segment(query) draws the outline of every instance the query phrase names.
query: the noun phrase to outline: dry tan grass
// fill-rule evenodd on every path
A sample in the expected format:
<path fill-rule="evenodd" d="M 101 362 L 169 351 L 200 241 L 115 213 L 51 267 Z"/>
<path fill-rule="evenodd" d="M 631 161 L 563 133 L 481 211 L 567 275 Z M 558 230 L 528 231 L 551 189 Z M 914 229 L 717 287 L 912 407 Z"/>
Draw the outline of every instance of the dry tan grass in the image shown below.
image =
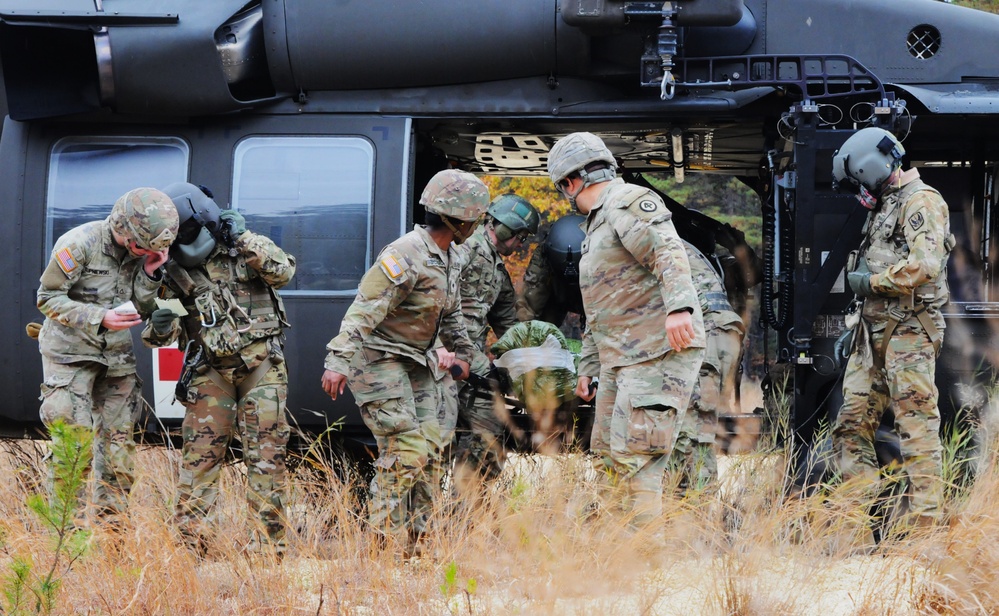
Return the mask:
<path fill-rule="evenodd" d="M 200 561 L 178 544 L 169 524 L 179 453 L 161 448 L 142 449 L 137 482 L 126 527 L 118 534 L 96 528 L 87 554 L 59 573 L 63 579 L 55 612 L 61 614 L 750 614 L 958 614 L 999 612 L 999 495 L 999 467 L 994 456 L 985 461 L 976 484 L 952 504 L 952 524 L 934 535 L 914 537 L 888 545 L 873 555 L 857 555 L 863 518 L 836 495 L 789 498 L 783 486 L 783 463 L 780 455 L 748 454 L 723 459 L 724 481 L 717 495 L 695 494 L 683 499 L 666 498 L 662 525 L 634 532 L 602 493 L 600 480 L 585 455 L 516 456 L 474 514 L 435 512 L 427 556 L 407 564 L 377 550 L 358 513 L 357 486 L 314 463 L 302 465 L 296 474 L 289 510 L 293 530 L 288 556 L 246 555 L 241 550 L 249 533 L 239 464 L 226 469 L 210 559 Z M 14 556 L 39 564 L 51 562 L 51 538 L 23 503 L 42 478 L 44 443 L 19 441 L 2 443 L 0 495 L 0 574 L 7 578 Z"/>

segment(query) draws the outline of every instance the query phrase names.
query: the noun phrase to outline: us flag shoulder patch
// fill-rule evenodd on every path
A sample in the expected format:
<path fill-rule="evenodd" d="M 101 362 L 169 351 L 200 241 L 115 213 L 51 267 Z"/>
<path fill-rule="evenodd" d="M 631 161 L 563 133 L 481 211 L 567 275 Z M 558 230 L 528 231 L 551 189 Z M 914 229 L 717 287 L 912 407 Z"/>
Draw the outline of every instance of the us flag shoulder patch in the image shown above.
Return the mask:
<path fill-rule="evenodd" d="M 69 248 L 63 248 L 56 253 L 56 260 L 59 266 L 66 275 L 69 275 L 77 269 L 80 266 L 73 256 Z"/>
<path fill-rule="evenodd" d="M 381 262 L 382 267 L 389 277 L 394 280 L 399 278 L 403 274 L 404 269 L 394 256 L 389 255 L 382 259 Z"/>

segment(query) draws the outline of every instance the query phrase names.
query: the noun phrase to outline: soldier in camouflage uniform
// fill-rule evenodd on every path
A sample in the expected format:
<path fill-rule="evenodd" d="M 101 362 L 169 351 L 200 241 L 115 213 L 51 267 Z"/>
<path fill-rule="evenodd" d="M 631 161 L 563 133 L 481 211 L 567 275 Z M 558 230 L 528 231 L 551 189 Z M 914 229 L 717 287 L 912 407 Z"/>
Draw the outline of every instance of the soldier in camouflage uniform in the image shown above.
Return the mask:
<path fill-rule="evenodd" d="M 365 424 L 377 439 L 379 455 L 370 489 L 368 518 L 371 527 L 407 556 L 417 552 L 440 476 L 444 440 L 439 413 L 452 362 L 461 368 L 461 377 L 488 372 L 488 360 L 470 341 L 462 318 L 459 287 L 461 262 L 451 242 L 459 244 L 470 237 L 489 204 L 488 188 L 472 174 L 447 169 L 434 175 L 421 195 L 420 203 L 427 209 L 426 226 L 420 226 L 383 249 L 359 285 L 358 294 L 341 323 L 339 334 L 329 342 L 322 383 L 324 390 L 335 400 L 348 382 Z M 440 341 L 448 352 L 439 353 Z"/>
<path fill-rule="evenodd" d="M 523 278 L 523 290 L 515 303 L 517 318 L 522 321 L 539 320 L 562 326 L 569 312 L 578 314 L 585 327 L 581 292 L 579 290 L 579 277 L 578 266 L 582 241 L 585 236 L 580 227 L 585 218 L 576 214 L 562 217 L 553 223 L 545 233 L 531 257 Z"/>
<path fill-rule="evenodd" d="M 930 527 L 940 522 L 942 491 L 942 451 L 935 366 L 945 327 L 941 309 L 949 297 L 946 275 L 946 262 L 955 242 L 950 230 L 948 207 L 939 192 L 922 182 L 917 170 L 900 171 L 904 148 L 891 133 L 871 126 L 853 134 L 833 157 L 833 175 L 838 189 L 853 192 L 870 211 L 864 230 L 865 236 L 854 265 L 849 268 L 848 285 L 862 300 L 858 321 L 852 330 L 852 351 L 843 382 L 843 404 L 833 429 L 834 454 L 841 476 L 873 494 L 880 493 L 879 471 L 874 446 L 875 432 L 887 408 L 893 411 L 903 459 L 901 469 L 909 483 L 909 511 L 905 523 Z"/>
<path fill-rule="evenodd" d="M 176 183 L 163 189 L 177 205 L 181 222 L 179 236 L 171 250 L 171 260 L 167 263 L 163 298 L 179 298 L 187 314 L 182 317 L 166 306 L 155 311 L 141 337 L 147 346 L 160 347 L 178 340 L 185 353 L 185 363 L 176 397 L 187 408 L 182 426 L 183 446 L 175 522 L 187 542 L 200 551 L 204 551 L 204 524 L 210 517 L 217 498 L 221 466 L 234 435 L 239 437 L 247 470 L 247 504 L 256 525 L 248 550 L 269 549 L 279 553 L 285 548 L 286 448 L 289 437 L 286 409 L 288 377 L 283 350 L 284 328 L 288 327 L 283 303 L 277 289 L 286 285 L 295 274 L 296 260 L 266 237 L 246 230 L 243 216 L 233 210 L 221 211 L 209 194 L 189 183 Z"/>
<path fill-rule="evenodd" d="M 134 477 L 134 422 L 138 415 L 141 390 L 129 328 L 138 324 L 155 309 L 154 299 L 161 282 L 160 267 L 167 259 L 167 250 L 178 231 L 178 216 L 173 203 L 164 193 L 150 188 L 137 188 L 118 198 L 108 219 L 83 224 L 57 239 L 48 265 L 41 276 L 36 305 L 46 317 L 38 336 L 44 371 L 40 415 L 46 426 L 60 419 L 67 424 L 92 427 L 96 433 L 93 448 L 93 501 L 100 516 L 124 512 Z M 135 308 L 114 310 L 130 301 Z"/>
<path fill-rule="evenodd" d="M 581 399 L 592 399 L 591 379 L 600 374 L 591 449 L 602 456 L 603 466 L 612 483 L 622 494 L 624 507 L 631 512 L 634 525 L 649 523 L 661 515 L 663 478 L 701 366 L 706 341 L 702 315 L 684 246 L 672 225 L 670 212 L 655 192 L 617 180 L 615 159 L 601 139 L 589 133 L 573 133 L 557 141 L 548 157 L 548 172 L 557 189 L 586 217 L 580 269 L 580 283 L 587 320 L 576 392 Z"/>
<path fill-rule="evenodd" d="M 712 485 L 717 478 L 717 459 L 714 445 L 719 414 L 728 411 L 731 398 L 725 396 L 725 383 L 738 371 L 745 328 L 743 321 L 730 304 L 722 281 L 707 258 L 692 244 L 684 242 L 694 284 L 703 316 L 707 338 L 704 359 L 699 372 L 698 383 L 685 416 L 681 436 L 678 442 L 675 464 L 682 467 L 681 486 L 692 489 L 703 489 Z"/>
<path fill-rule="evenodd" d="M 513 194 L 505 194 L 496 198 L 489 206 L 485 223 L 458 250 L 463 262 L 460 289 L 462 300 L 462 313 L 469 337 L 484 354 L 489 327 L 499 338 L 518 322 L 514 309 L 516 294 L 510 277 L 503 263 L 503 257 L 510 255 L 538 230 L 541 215 L 528 201 Z M 495 413 L 493 400 L 476 394 L 476 388 L 466 382 L 459 389 L 459 423 L 464 429 L 460 434 L 455 453 L 458 466 L 456 470 L 456 485 L 460 488 L 476 478 L 496 479 L 502 471 L 504 456 L 502 445 L 504 423 Z"/>

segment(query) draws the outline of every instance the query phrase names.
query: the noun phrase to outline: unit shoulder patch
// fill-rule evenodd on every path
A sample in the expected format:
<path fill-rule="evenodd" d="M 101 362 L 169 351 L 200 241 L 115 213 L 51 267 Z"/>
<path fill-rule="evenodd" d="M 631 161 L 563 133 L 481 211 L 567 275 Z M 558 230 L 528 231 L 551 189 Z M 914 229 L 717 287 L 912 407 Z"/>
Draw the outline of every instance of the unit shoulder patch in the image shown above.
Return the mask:
<path fill-rule="evenodd" d="M 908 218 L 908 222 L 913 231 L 918 231 L 923 225 L 925 221 L 922 212 L 917 212 Z"/>
<path fill-rule="evenodd" d="M 671 212 L 657 195 L 647 192 L 634 199 L 628 206 L 628 211 L 637 218 L 644 221 L 657 222 L 671 219 Z"/>

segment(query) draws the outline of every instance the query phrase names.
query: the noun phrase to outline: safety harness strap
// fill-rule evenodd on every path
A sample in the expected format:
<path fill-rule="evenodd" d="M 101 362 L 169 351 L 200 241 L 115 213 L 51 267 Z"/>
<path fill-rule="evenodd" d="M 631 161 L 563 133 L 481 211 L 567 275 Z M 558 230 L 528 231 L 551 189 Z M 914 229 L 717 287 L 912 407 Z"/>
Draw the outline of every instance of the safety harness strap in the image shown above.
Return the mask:
<path fill-rule="evenodd" d="M 936 326 L 928 314 L 926 305 L 922 303 L 915 305 L 911 294 L 901 298 L 897 307 L 889 309 L 889 317 L 882 339 L 880 347 L 875 351 L 873 359 L 875 367 L 880 371 L 884 370 L 886 354 L 890 339 L 898 325 L 911 316 L 915 316 L 928 335 L 933 345 L 935 354 L 939 352 L 943 337 L 941 332 Z"/>

